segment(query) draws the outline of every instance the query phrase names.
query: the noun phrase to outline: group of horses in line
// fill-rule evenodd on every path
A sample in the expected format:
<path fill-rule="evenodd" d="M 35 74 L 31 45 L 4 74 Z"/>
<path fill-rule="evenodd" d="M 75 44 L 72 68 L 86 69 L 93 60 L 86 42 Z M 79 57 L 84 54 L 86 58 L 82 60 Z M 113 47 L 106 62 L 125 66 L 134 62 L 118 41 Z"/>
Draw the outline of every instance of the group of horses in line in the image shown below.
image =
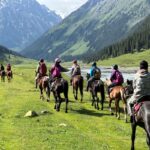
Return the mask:
<path fill-rule="evenodd" d="M 7 77 L 9 83 L 13 77 L 13 75 L 12 71 L 0 71 L 1 81 L 4 82 L 5 82 L 5 77 Z"/>
<path fill-rule="evenodd" d="M 62 102 L 65 101 L 66 105 L 65 110 L 66 114 L 68 111 L 68 101 L 69 103 L 68 95 L 69 85 L 68 81 L 63 78 L 56 78 L 52 84 L 51 85 L 49 81 L 50 77 L 46 76 L 39 79 L 38 78 L 38 83 L 40 91 L 40 98 L 45 99 L 43 94 L 43 90 L 46 91 L 47 99 L 48 103 L 50 100 L 50 94 L 52 91 L 55 100 L 55 104 L 54 109 L 56 109 L 56 111 L 60 111 L 60 107 Z M 134 144 L 136 131 L 136 127 L 138 126 L 142 127 L 145 131 L 147 136 L 147 143 L 150 150 L 150 100 L 149 96 L 145 96 L 142 100 L 142 104 L 138 112 L 134 113 L 133 120 L 131 123 L 132 130 L 131 141 L 132 139 L 131 150 L 134 150 Z M 124 111 L 125 117 L 125 122 L 127 122 L 127 100 L 133 93 L 133 88 L 132 81 L 128 80 L 126 86 L 117 86 L 111 89 L 111 91 L 108 99 L 109 101 L 109 108 L 111 112 L 112 116 L 113 114 L 111 104 L 114 99 L 115 103 L 115 115 L 119 120 L 120 118 L 120 112 L 119 101 L 122 100 L 123 104 Z M 105 102 L 105 86 L 106 88 L 110 84 L 110 80 L 106 79 L 105 83 L 101 80 L 94 80 L 89 88 L 89 92 L 91 93 L 92 102 L 92 106 L 93 106 L 97 109 L 99 109 L 99 102 L 101 105 L 101 110 L 103 110 L 104 100 Z M 73 93 L 75 99 L 78 100 L 78 89 L 79 89 L 81 97 L 81 103 L 83 100 L 83 87 L 84 80 L 82 76 L 78 75 L 73 77 L 72 81 Z M 60 97 L 62 92 L 64 94 L 64 98 Z M 99 98 L 98 93 L 102 94 L 101 95 L 101 101 Z"/>

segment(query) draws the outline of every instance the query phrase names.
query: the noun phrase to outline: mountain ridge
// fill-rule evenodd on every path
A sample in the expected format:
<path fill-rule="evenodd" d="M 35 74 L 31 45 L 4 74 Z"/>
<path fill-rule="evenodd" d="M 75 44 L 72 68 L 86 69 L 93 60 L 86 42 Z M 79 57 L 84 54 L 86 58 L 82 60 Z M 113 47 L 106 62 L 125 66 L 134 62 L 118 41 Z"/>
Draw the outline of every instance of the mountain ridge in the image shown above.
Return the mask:
<path fill-rule="evenodd" d="M 60 22 L 62 20 L 60 16 L 56 15 L 54 11 L 49 10 L 45 5 L 41 5 L 35 0 L 4 0 L 0 1 L 0 25 L 1 23 L 0 30 L 0 44 L 7 46 L 8 48 L 15 49 L 22 49 L 27 46 L 33 42 L 49 29 Z"/>

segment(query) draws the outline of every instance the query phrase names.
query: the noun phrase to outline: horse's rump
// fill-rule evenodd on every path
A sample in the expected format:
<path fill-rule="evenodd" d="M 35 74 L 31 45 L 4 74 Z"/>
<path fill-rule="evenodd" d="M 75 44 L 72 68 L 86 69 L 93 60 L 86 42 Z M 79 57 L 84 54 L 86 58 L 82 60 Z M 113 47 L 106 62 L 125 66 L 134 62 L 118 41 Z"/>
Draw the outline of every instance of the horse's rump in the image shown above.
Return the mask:
<path fill-rule="evenodd" d="M 150 95 L 146 95 L 138 99 L 137 103 L 135 105 L 134 103 L 133 109 L 133 113 L 135 116 L 136 120 L 139 120 L 137 121 L 141 120 L 142 122 L 142 119 L 140 110 L 142 107 L 143 105 L 143 108 L 147 108 L 147 113 L 150 108 Z"/>
<path fill-rule="evenodd" d="M 82 81 L 83 83 L 83 76 L 79 75 L 75 75 L 72 80 L 73 85 L 76 85 L 81 83 Z"/>
<path fill-rule="evenodd" d="M 0 72 L 1 76 L 5 76 L 6 75 L 5 71 L 2 71 Z"/>
<path fill-rule="evenodd" d="M 7 71 L 7 76 L 12 77 L 12 71 Z"/>
<path fill-rule="evenodd" d="M 110 97 L 111 99 L 115 99 L 117 96 L 120 100 L 123 96 L 123 92 L 124 90 L 123 86 L 116 86 L 112 88 L 110 92 Z"/>
<path fill-rule="evenodd" d="M 47 76 L 42 76 L 44 77 L 40 77 L 38 80 L 38 82 L 39 86 L 45 89 L 48 85 L 49 77 Z"/>
<path fill-rule="evenodd" d="M 61 94 L 64 90 L 64 88 L 68 87 L 68 83 L 65 79 L 61 78 L 55 78 L 55 79 L 52 85 L 52 90 L 55 91 L 59 91 Z M 67 83 L 67 87 L 66 85 Z M 67 88 L 66 90 L 68 90 Z"/>

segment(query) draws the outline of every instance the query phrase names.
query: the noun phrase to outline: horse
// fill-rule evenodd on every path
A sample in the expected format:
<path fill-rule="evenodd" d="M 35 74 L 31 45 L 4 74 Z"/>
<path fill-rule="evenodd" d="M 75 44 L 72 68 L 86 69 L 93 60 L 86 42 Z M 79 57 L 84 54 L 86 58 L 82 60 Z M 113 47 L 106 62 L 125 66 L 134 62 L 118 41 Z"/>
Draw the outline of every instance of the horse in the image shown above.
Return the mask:
<path fill-rule="evenodd" d="M 45 99 L 43 93 L 43 89 L 46 93 L 47 97 L 47 102 L 51 101 L 50 100 L 50 94 L 49 81 L 49 77 L 47 76 L 42 76 L 44 77 L 39 77 L 37 80 L 38 85 L 40 90 L 40 99 L 44 100 Z"/>
<path fill-rule="evenodd" d="M 146 95 L 144 96 L 139 99 L 138 98 L 138 103 L 134 105 L 136 106 L 134 107 L 133 108 L 133 115 L 131 119 L 131 126 L 132 130 L 131 139 L 131 150 L 134 150 L 135 149 L 134 144 L 135 141 L 136 127 L 139 126 L 145 130 L 147 137 L 147 144 L 150 150 L 150 95 Z M 133 81 L 131 80 L 127 80 L 127 87 L 126 85 L 125 90 L 124 97 L 128 99 L 129 98 L 132 96 L 133 92 Z"/>
<path fill-rule="evenodd" d="M 140 107 L 138 111 L 139 112 L 134 113 L 133 118 L 131 124 L 132 131 L 131 138 L 131 150 L 134 150 L 135 146 L 134 148 L 135 137 L 136 131 L 136 127 L 139 126 L 145 130 L 147 138 L 146 136 L 146 138 L 147 144 L 150 150 L 150 95 L 147 96 L 145 96 L 139 101 L 142 103 L 139 103 Z"/>
<path fill-rule="evenodd" d="M 12 71 L 7 71 L 6 73 L 8 81 L 9 83 L 10 81 L 13 77 Z"/>
<path fill-rule="evenodd" d="M 0 71 L 1 81 L 4 82 L 5 82 L 5 77 L 6 73 L 3 69 L 3 71 Z"/>
<path fill-rule="evenodd" d="M 102 94 L 101 95 L 101 102 L 100 100 L 101 106 L 101 110 L 103 110 L 103 105 L 105 98 L 105 94 L 103 81 L 101 80 L 93 80 L 95 81 L 91 82 L 91 84 L 89 88 L 90 94 L 91 92 L 92 100 L 92 106 L 95 106 L 95 109 L 99 110 L 99 106 L 98 103 L 99 105 L 99 100 L 98 93 Z"/>
<path fill-rule="evenodd" d="M 74 97 L 77 101 L 78 99 L 78 89 L 79 87 L 81 98 L 81 103 L 83 99 L 83 81 L 84 81 L 82 76 L 81 75 L 77 75 L 73 77 L 72 80 L 72 84 Z"/>
<path fill-rule="evenodd" d="M 112 115 L 113 115 L 111 107 L 111 104 L 114 99 L 115 103 L 115 115 L 118 119 L 119 121 L 120 117 L 120 112 L 119 101 L 122 100 L 124 106 L 122 107 L 124 107 L 125 121 L 126 123 L 127 121 L 127 105 L 126 100 L 123 95 L 124 95 L 124 92 L 125 90 L 123 86 L 116 86 L 112 88 L 110 92 L 109 99 L 109 108 Z M 105 83 L 107 87 L 108 86 L 111 84 L 111 81 L 107 79 L 106 79 Z"/>
<path fill-rule="evenodd" d="M 65 94 L 64 95 L 64 97 L 66 105 L 65 111 L 67 114 L 68 110 L 68 101 L 69 103 L 68 96 L 68 92 L 69 88 L 68 81 L 63 79 L 64 78 L 55 78 L 53 82 L 49 84 L 50 86 L 50 88 L 53 93 L 55 101 L 55 104 L 54 109 L 56 109 L 56 111 L 60 111 L 60 107 L 63 100 L 61 97 L 61 93 Z"/>

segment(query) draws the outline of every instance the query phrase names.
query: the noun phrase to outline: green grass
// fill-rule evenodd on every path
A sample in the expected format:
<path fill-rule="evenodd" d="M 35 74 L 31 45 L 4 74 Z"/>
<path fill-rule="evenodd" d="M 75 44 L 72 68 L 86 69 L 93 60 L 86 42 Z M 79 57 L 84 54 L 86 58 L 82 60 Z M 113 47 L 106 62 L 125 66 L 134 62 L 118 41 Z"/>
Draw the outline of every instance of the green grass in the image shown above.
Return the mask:
<path fill-rule="evenodd" d="M 96 110 L 91 106 L 90 95 L 86 91 L 84 94 L 84 99 L 83 103 L 74 100 L 71 87 L 70 86 L 69 93 L 69 110 L 67 114 L 65 112 L 65 105 L 63 102 L 60 112 L 57 112 L 53 109 L 54 105 L 54 100 L 52 95 L 51 98 L 51 102 L 41 101 L 39 98 L 39 90 L 34 89 L 34 66 L 25 64 L 25 65 L 14 66 L 13 69 L 14 74 L 14 78 L 9 84 L 7 81 L 4 83 L 0 83 L 0 150 L 125 150 L 130 149 L 130 138 L 131 132 L 130 123 L 124 123 L 123 118 L 123 114 L 121 114 L 121 120 L 117 120 L 114 116 L 111 116 L 108 110 L 108 105 L 107 101 L 104 105 L 105 106 L 104 111 Z M 145 132 L 139 128 L 137 130 L 137 136 L 135 145 L 138 150 L 145 150 L 147 149 Z M 44 115 L 40 115 L 34 118 L 24 118 L 25 113 L 30 110 L 34 110 L 38 113 L 43 110 L 47 110 L 51 113 Z M 59 125 L 64 122 L 67 126 L 65 127 Z"/>
<path fill-rule="evenodd" d="M 110 58 L 102 61 L 98 61 L 98 64 L 102 66 L 112 66 L 113 64 L 117 64 L 123 67 L 133 67 L 137 66 L 135 67 L 139 66 L 139 64 L 141 60 L 145 60 L 149 62 L 150 64 L 150 58 L 149 60 L 150 56 L 150 50 L 145 50 L 145 51 L 137 53 L 129 54 L 122 55 L 118 57 L 114 58 Z"/>

